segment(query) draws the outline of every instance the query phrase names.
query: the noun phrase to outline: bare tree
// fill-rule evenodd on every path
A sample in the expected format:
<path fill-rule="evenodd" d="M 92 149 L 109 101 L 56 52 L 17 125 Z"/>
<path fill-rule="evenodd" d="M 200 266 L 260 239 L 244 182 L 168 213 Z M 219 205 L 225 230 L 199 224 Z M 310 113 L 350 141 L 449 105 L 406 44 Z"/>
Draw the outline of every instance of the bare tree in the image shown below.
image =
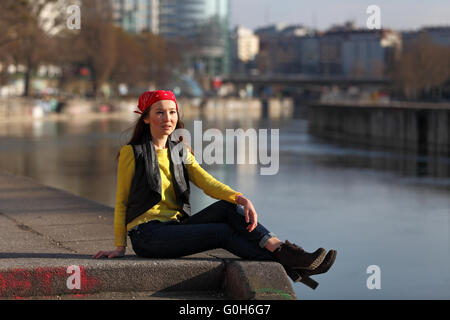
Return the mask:
<path fill-rule="evenodd" d="M 139 37 L 145 65 L 145 79 L 154 83 L 158 86 L 162 86 L 166 85 L 170 78 L 171 73 L 171 69 L 179 65 L 181 59 L 178 53 L 180 48 L 168 42 L 160 36 L 149 33 L 142 33 Z"/>
<path fill-rule="evenodd" d="M 0 50 L 4 49 L 8 45 L 13 42 L 17 41 L 20 37 L 20 30 L 22 26 L 26 23 L 29 18 L 26 12 L 27 0 L 2 0 L 2 7 L 0 11 L 0 30 L 2 30 L 0 33 Z"/>
<path fill-rule="evenodd" d="M 124 83 L 130 86 L 135 86 L 144 80 L 146 76 L 144 58 L 145 53 L 138 40 L 137 37 L 126 32 L 122 29 L 116 26 L 115 31 L 115 36 L 117 44 L 117 52 L 116 50 L 117 57 L 111 73 L 111 79 L 115 84 Z"/>
<path fill-rule="evenodd" d="M 81 30 L 71 30 L 65 28 L 67 5 L 73 1 L 65 0 L 1 0 L 2 6 L 0 13 L 0 80 L 4 80 L 7 75 L 5 65 L 18 64 L 25 66 L 25 95 L 29 95 L 32 74 L 44 63 L 58 66 L 61 71 L 60 87 L 78 79 L 80 67 L 85 67 L 90 70 L 91 91 L 94 96 L 98 94 L 102 85 L 109 81 L 116 83 L 125 83 L 131 86 L 147 85 L 151 81 L 159 86 L 168 83 L 172 70 L 181 64 L 181 53 L 184 47 L 171 43 L 157 35 L 146 33 L 131 35 L 114 24 L 112 17 L 112 0 L 77 0 L 77 4 L 81 7 Z"/>
<path fill-rule="evenodd" d="M 417 40 L 404 50 L 395 71 L 394 76 L 397 88 L 409 99 L 417 99 L 423 96 L 429 96 L 432 91 L 437 89 L 439 91 L 446 81 L 450 80 L 450 48 L 433 43 L 426 34 L 420 36 Z"/>
<path fill-rule="evenodd" d="M 58 15 L 54 16 L 44 13 L 51 11 L 51 8 L 54 13 L 59 0 L 2 0 L 2 10 L 0 10 L 0 42 L 0 53 L 3 57 L 3 61 L 7 64 L 13 62 L 25 65 L 25 75 L 24 79 L 25 85 L 24 95 L 28 96 L 30 92 L 30 83 L 32 74 L 43 60 L 48 56 L 48 47 L 49 35 L 52 31 L 62 20 Z"/>
<path fill-rule="evenodd" d="M 94 96 L 97 96 L 99 89 L 109 78 L 116 63 L 117 55 L 117 46 L 115 30 L 112 20 L 111 2 L 108 0 L 81 0 L 82 22 L 82 29 L 71 39 L 73 51 L 77 53 L 75 60 L 84 64 L 89 68 L 92 85 L 92 92 Z"/>
<path fill-rule="evenodd" d="M 3 53 L 6 63 L 15 63 L 25 65 L 25 75 L 24 79 L 25 85 L 24 96 L 30 95 L 30 83 L 33 72 L 35 72 L 40 63 L 49 60 L 48 53 L 49 42 L 52 34 L 63 22 L 63 18 L 59 13 L 58 7 L 63 3 L 58 0 L 3 0 L 0 12 L 0 28 L 2 31 L 0 34 L 0 49 Z"/>

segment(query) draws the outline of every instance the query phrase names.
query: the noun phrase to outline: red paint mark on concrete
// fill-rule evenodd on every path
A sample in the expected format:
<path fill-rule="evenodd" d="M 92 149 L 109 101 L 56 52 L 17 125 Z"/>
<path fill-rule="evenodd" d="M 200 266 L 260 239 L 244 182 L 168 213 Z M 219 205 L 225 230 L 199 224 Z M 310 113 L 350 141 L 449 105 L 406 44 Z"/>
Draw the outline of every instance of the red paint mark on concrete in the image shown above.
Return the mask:
<path fill-rule="evenodd" d="M 80 266 L 80 275 L 81 289 L 71 290 L 67 288 L 67 279 L 71 274 L 67 274 L 67 268 L 63 267 L 51 268 L 53 267 L 40 267 L 33 270 L 11 269 L 0 273 L 0 297 L 13 297 L 17 299 L 24 297 L 33 295 L 46 296 L 50 296 L 60 294 L 67 294 L 76 293 L 76 295 L 84 296 L 83 293 L 92 291 L 101 286 L 102 280 L 87 274 L 84 266 Z"/>
<path fill-rule="evenodd" d="M 56 277 L 56 282 L 62 278 L 67 278 L 66 268 L 62 267 L 55 268 L 47 267 L 38 267 L 35 271 L 35 278 L 38 283 L 38 285 L 45 295 L 50 295 L 54 292 L 54 288 L 53 284 Z"/>
<path fill-rule="evenodd" d="M 20 297 L 30 290 L 32 286 L 30 279 L 30 271 L 25 271 L 21 269 L 16 269 L 12 272 L 0 273 L 0 294 L 3 296 L 5 292 L 9 291 L 13 293 L 12 296 L 16 297 Z"/>
<path fill-rule="evenodd" d="M 85 268 L 84 266 L 80 266 L 81 280 L 81 291 L 86 291 L 88 292 L 96 288 L 101 286 L 101 282 L 98 278 L 89 276 L 88 275 L 85 270 Z"/>

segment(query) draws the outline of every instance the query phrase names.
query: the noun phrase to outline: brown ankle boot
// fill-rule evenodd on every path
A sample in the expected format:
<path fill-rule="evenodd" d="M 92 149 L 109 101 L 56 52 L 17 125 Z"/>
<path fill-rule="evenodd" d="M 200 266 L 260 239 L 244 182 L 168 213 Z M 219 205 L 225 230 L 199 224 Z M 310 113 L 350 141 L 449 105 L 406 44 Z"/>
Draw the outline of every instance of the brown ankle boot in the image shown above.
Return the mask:
<path fill-rule="evenodd" d="M 329 250 L 325 257 L 323 261 L 318 267 L 313 270 L 299 270 L 302 275 L 307 276 L 321 274 L 326 273 L 331 268 L 335 261 L 337 255 L 337 251 L 335 250 Z"/>
<path fill-rule="evenodd" d="M 314 275 L 325 273 L 329 270 L 334 263 L 336 258 L 337 252 L 336 250 L 330 250 L 326 255 L 323 261 L 317 268 L 313 270 L 299 269 L 295 269 L 285 266 L 283 266 L 287 274 L 293 282 L 300 282 L 313 289 L 317 289 L 315 288 L 320 284 L 309 276 Z"/>
<path fill-rule="evenodd" d="M 300 247 L 286 240 L 278 249 L 273 252 L 275 256 L 279 263 L 288 267 L 293 268 L 300 269 L 313 270 L 319 266 L 325 258 L 326 251 L 323 247 L 318 249 L 312 253 L 308 253 Z"/>

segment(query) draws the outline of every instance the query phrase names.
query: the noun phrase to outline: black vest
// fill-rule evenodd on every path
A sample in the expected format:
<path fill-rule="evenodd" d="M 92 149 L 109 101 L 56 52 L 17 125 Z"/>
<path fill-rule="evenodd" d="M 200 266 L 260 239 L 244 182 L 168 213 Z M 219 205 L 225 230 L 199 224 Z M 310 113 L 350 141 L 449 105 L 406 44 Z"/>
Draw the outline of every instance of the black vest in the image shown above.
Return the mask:
<path fill-rule="evenodd" d="M 140 144 L 132 144 L 135 162 L 135 173 L 131 185 L 126 214 L 126 225 L 134 219 L 147 211 L 161 201 L 161 179 L 159 166 L 156 151 L 149 134 L 147 133 Z M 187 218 L 191 213 L 189 198 L 190 196 L 190 190 L 189 179 L 185 161 L 187 157 L 187 150 L 185 144 L 176 140 L 172 140 L 172 135 L 168 136 L 168 152 L 173 185 L 178 206 L 183 215 L 182 219 Z"/>

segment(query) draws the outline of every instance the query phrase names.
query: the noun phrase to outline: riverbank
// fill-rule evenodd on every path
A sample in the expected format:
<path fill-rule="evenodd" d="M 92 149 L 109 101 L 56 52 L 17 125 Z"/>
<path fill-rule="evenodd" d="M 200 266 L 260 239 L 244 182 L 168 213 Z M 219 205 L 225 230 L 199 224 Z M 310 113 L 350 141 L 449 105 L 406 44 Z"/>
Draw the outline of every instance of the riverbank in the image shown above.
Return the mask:
<path fill-rule="evenodd" d="M 421 155 L 435 155 L 450 156 L 450 104 L 391 102 L 387 104 L 328 103 L 315 103 L 308 106 L 309 133 L 333 141 L 348 142 L 378 148 L 384 148 L 409 152 Z"/>
<path fill-rule="evenodd" d="M 132 111 L 136 111 L 136 99 L 112 99 L 104 100 L 82 99 L 73 99 L 65 101 L 57 111 L 49 105 L 56 104 L 48 101 L 28 98 L 15 97 L 7 99 L 0 99 L 0 122 L 14 122 L 42 120 L 66 120 L 75 117 L 85 117 L 91 119 L 103 118 L 107 117 L 134 120 L 139 116 Z M 293 99 L 287 98 L 271 98 L 267 100 L 263 100 L 256 98 L 209 98 L 205 99 L 193 98 L 181 98 L 177 100 L 180 107 L 180 117 L 185 120 L 202 117 L 206 119 L 226 119 L 230 120 L 244 118 L 250 119 L 271 118 L 290 118 L 294 113 Z"/>
<path fill-rule="evenodd" d="M 113 208 L 76 196 L 65 191 L 38 184 L 31 179 L 0 172 L 0 299 L 120 299 L 126 297 L 140 299 L 296 299 L 291 283 L 280 264 L 273 262 L 244 261 L 224 250 L 213 250 L 177 259 L 144 259 L 135 256 L 128 238 L 127 252 L 125 258 L 111 259 L 93 259 L 92 255 L 100 250 L 113 250 Z"/>

